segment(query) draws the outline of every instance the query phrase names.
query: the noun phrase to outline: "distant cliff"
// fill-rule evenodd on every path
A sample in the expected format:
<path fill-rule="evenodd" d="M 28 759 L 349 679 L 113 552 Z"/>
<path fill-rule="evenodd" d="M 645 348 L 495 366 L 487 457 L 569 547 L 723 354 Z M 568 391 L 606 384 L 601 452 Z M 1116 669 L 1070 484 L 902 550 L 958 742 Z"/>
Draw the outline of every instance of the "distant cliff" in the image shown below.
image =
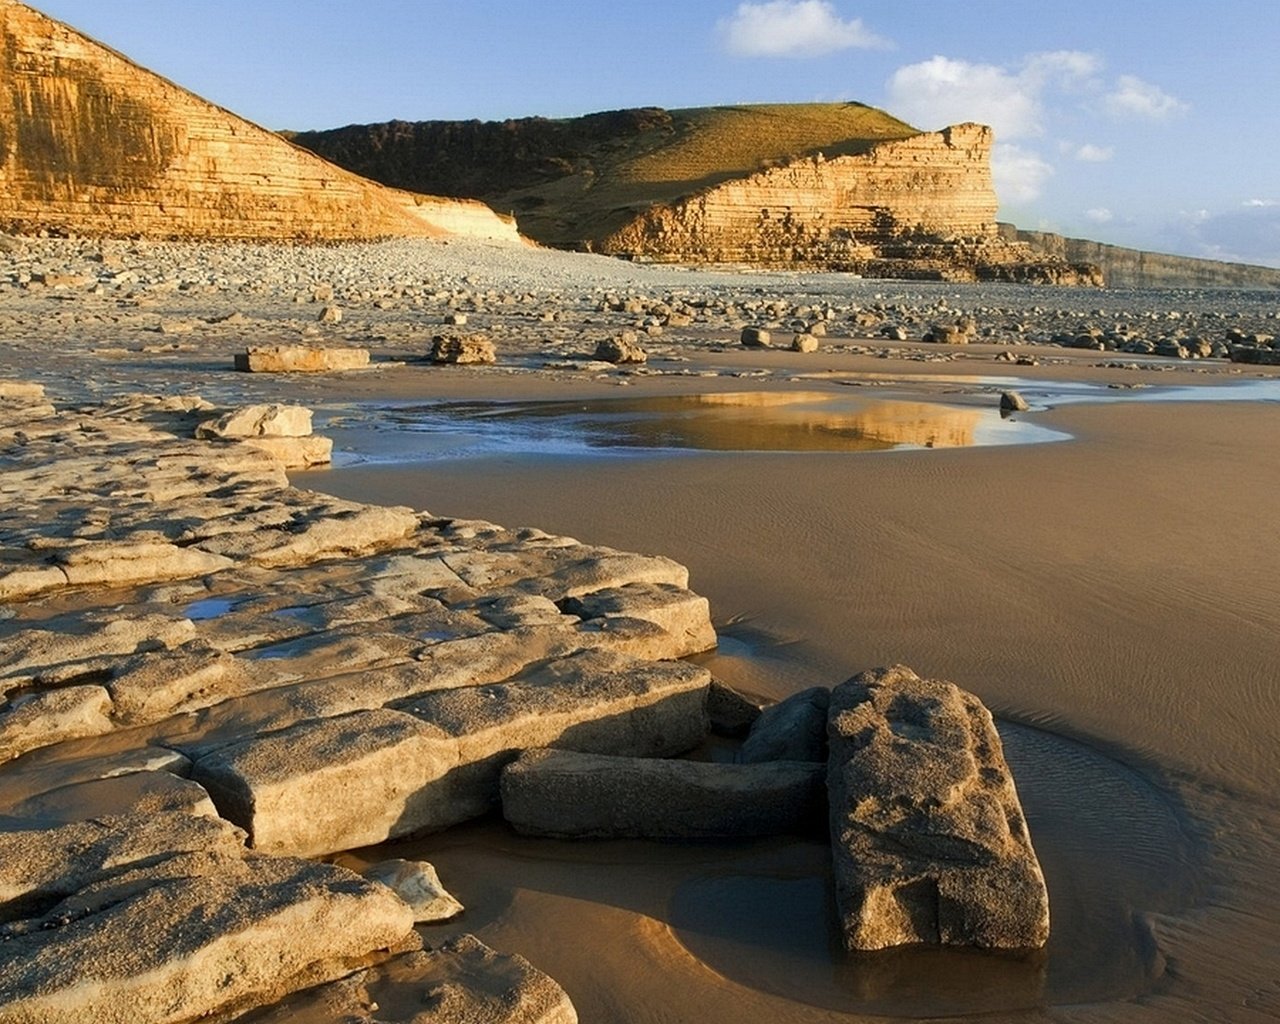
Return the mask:
<path fill-rule="evenodd" d="M 395 191 L 343 170 L 137 66 L 122 55 L 14 0 L 0 0 L 0 229 L 18 233 L 51 232 L 89 235 L 243 239 L 330 240 L 457 233 L 516 238 L 514 221 L 498 217 L 482 204 Z"/>
<path fill-rule="evenodd" d="M 832 269 L 882 276 L 965 280 L 996 279 L 1099 284 L 1097 272 L 999 236 L 994 217 L 997 204 L 990 173 L 991 130 L 978 125 L 963 125 L 925 134 L 879 110 L 855 102 L 614 111 L 563 120 L 532 118 L 502 122 L 395 122 L 289 135 L 294 141 L 358 173 L 401 187 L 476 198 L 518 215 L 522 232 L 545 244 L 658 262 L 750 264 L 760 266 Z"/>
<path fill-rule="evenodd" d="M 1096 265 L 1102 270 L 1107 286 L 1115 288 L 1226 288 L 1271 289 L 1280 288 L 1280 269 L 1140 251 L 1051 233 L 1022 230 L 1010 224 L 1000 223 L 1000 234 L 1007 239 L 1027 243 L 1038 252 L 1073 262 L 1084 262 Z"/>

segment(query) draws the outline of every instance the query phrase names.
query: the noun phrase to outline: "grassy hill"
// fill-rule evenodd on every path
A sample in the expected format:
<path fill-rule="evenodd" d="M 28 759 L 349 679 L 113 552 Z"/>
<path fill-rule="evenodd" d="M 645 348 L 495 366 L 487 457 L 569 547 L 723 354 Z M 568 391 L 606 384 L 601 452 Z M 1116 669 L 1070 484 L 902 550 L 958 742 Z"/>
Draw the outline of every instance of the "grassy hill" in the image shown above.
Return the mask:
<path fill-rule="evenodd" d="M 843 103 L 725 106 L 671 110 L 647 108 L 605 112 L 569 119 L 528 118 L 498 122 L 394 122 L 288 134 L 293 141 L 352 171 L 389 185 L 432 194 L 482 199 L 501 212 L 514 212 L 524 233 L 547 244 L 574 247 L 586 239 L 602 237 L 645 208 L 801 156 L 822 153 L 829 157 L 864 152 L 877 142 L 914 136 L 918 130 L 882 111 L 856 102 Z"/>

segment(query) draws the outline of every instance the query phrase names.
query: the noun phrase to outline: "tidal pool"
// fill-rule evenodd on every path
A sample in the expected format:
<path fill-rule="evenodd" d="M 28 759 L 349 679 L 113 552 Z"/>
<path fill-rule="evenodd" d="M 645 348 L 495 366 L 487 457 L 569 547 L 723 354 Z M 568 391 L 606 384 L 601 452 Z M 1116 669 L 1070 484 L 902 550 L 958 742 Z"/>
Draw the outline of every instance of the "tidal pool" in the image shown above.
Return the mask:
<path fill-rule="evenodd" d="M 619 456 L 658 452 L 868 452 L 1032 443 L 1067 439 L 1067 435 L 1017 417 L 1002 417 L 994 404 L 989 408 L 806 391 L 802 392 L 742 392 L 565 401 L 446 402 L 355 407 L 334 416 L 323 430 L 337 441 L 339 464 L 431 461 L 493 454 Z"/>

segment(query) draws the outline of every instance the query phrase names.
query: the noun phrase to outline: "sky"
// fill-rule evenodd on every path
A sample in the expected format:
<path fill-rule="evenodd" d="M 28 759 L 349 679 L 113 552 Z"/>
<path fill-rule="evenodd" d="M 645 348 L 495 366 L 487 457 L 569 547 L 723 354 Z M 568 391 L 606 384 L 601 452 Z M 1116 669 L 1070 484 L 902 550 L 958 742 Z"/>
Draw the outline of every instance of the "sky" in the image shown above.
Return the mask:
<path fill-rule="evenodd" d="M 561 117 L 627 107 L 856 100 L 878 106 L 926 131 L 970 119 L 995 128 L 994 172 L 1002 221 L 1144 249 L 1280 266 L 1280 0 L 821 0 L 104 0 L 33 0 L 38 7 L 219 105 L 270 128 L 310 129 L 389 120 Z"/>

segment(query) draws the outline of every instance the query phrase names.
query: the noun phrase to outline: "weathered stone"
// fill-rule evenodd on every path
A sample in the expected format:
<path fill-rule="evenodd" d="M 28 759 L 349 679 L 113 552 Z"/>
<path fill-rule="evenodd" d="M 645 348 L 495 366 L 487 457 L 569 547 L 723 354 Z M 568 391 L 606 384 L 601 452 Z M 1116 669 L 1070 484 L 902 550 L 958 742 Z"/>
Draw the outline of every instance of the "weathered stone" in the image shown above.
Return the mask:
<path fill-rule="evenodd" d="M 81 685 L 27 695 L 0 707 L 0 761 L 9 760 L 31 750 L 71 739 L 100 735 L 113 729 L 110 717 L 111 701 L 107 691 L 99 685 Z"/>
<path fill-rule="evenodd" d="M 242 660 L 222 651 L 202 648 L 148 654 L 128 659 L 114 668 L 106 687 L 112 698 L 115 716 L 123 723 L 131 725 L 157 721 L 176 713 L 198 710 L 250 689 L 249 668 Z"/>
<path fill-rule="evenodd" d="M 335 324 L 340 323 L 343 317 L 343 312 L 341 308 L 332 304 L 328 304 L 323 307 L 317 317 L 318 322 L 326 324 Z"/>
<path fill-rule="evenodd" d="M 818 347 L 818 339 L 811 333 L 798 333 L 793 336 L 791 346 L 791 350 L 796 352 L 805 353 L 809 353 L 817 351 Z"/>
<path fill-rule="evenodd" d="M 769 331 L 762 328 L 750 327 L 743 327 L 740 336 L 740 343 L 744 346 L 749 347 L 766 348 L 771 347 L 771 336 Z"/>
<path fill-rule="evenodd" d="M 196 427 L 194 435 L 197 439 L 237 439 L 261 437 L 282 437 L 295 438 L 309 436 L 312 431 L 312 411 L 304 407 L 273 404 L 259 404 L 239 408 L 226 413 L 215 419 L 206 420 Z"/>
<path fill-rule="evenodd" d="M 1030 407 L 1020 393 L 1014 390 L 1006 390 L 1001 392 L 1000 397 L 1000 408 L 1002 412 L 1018 412 L 1027 411 Z"/>
<path fill-rule="evenodd" d="M 44 822 L 72 822 L 100 818 L 106 815 L 151 815 L 177 813 L 218 818 L 216 809 L 207 792 L 196 783 L 165 771 L 143 770 L 61 786 L 32 796 L 15 805 L 6 812 L 17 818 L 39 819 Z"/>
<path fill-rule="evenodd" d="M 500 769 L 523 749 L 548 746 L 648 756 L 678 754 L 698 744 L 706 734 L 705 704 L 709 673 L 682 662 L 647 664 L 603 652 L 587 652 L 550 663 L 518 681 L 437 691 L 402 703 L 403 710 L 379 709 L 308 722 L 220 748 L 196 760 L 192 777 L 208 789 L 223 816 L 248 830 L 255 850 L 313 856 L 380 842 L 386 839 L 444 827 L 483 813 L 496 801 Z"/>
<path fill-rule="evenodd" d="M 508 822 L 524 834 L 573 838 L 635 838 L 668 839 L 744 837 L 808 831 L 821 822 L 825 809 L 824 795 L 825 765 L 814 763 L 775 762 L 753 765 L 606 756 L 559 750 L 528 751 L 504 770 L 501 782 L 503 813 Z"/>
<path fill-rule="evenodd" d="M 647 360 L 647 353 L 638 343 L 636 334 L 632 331 L 623 331 L 620 335 L 602 340 L 597 344 L 594 355 L 594 359 L 616 364 L 644 364 Z"/>
<path fill-rule="evenodd" d="M 269 1003 L 294 990 L 340 977 L 413 941 L 411 912 L 392 892 L 338 867 L 293 859 L 181 853 L 131 871 L 119 871 L 79 891 L 42 917 L 11 927 L 0 968 L 5 1024 L 71 1024 L 80 1022 L 174 1024 Z"/>
<path fill-rule="evenodd" d="M 829 722 L 830 755 L 828 781 L 837 906 L 847 947 L 866 950 L 915 943 L 1023 949 L 1043 947 L 1049 932 L 1048 897 L 1015 789 L 990 714 L 976 697 L 947 682 L 921 679 L 909 669 L 899 666 L 860 674 L 832 691 Z"/>
<path fill-rule="evenodd" d="M 468 335 L 439 335 L 434 338 L 430 357 L 433 362 L 444 364 L 491 364 L 496 362 L 496 350 L 489 338 L 481 333 Z"/>
<path fill-rule="evenodd" d="M 748 732 L 751 726 L 760 716 L 762 710 L 759 706 L 720 681 L 712 679 L 708 697 L 708 713 L 712 732 L 725 736 L 743 736 Z"/>
<path fill-rule="evenodd" d="M 565 612 L 586 619 L 611 616 L 635 618 L 655 623 L 670 635 L 676 644 L 667 657 L 681 657 L 709 650 L 716 646 L 717 640 L 710 618 L 709 601 L 686 589 L 669 584 L 632 583 L 621 587 L 607 588 L 565 600 L 561 605 Z"/>
<path fill-rule="evenodd" d="M 276 346 L 251 346 L 243 353 L 237 353 L 234 358 L 235 369 L 248 372 L 292 373 L 335 372 L 363 368 L 369 366 L 369 353 L 367 349 L 351 348 L 323 348 L 301 345 L 280 345 Z"/>
<path fill-rule="evenodd" d="M 797 693 L 775 704 L 765 707 L 752 725 L 739 754 L 741 763 L 757 763 L 771 761 L 810 761 L 825 762 L 827 758 L 826 739 L 827 717 L 831 691 L 824 687 L 815 687 Z"/>
<path fill-rule="evenodd" d="M 313 435 L 306 437 L 252 437 L 243 439 L 241 443 L 266 452 L 286 469 L 302 469 L 331 462 L 333 446 L 332 438 Z"/>
<path fill-rule="evenodd" d="M 453 919 L 463 912 L 464 906 L 445 890 L 433 865 L 427 862 L 393 859 L 372 864 L 361 872 L 364 877 L 387 886 L 413 910 L 415 923 L 437 923 Z"/>
<path fill-rule="evenodd" d="M 188 578 L 219 572 L 231 565 L 231 561 L 223 556 L 198 549 L 151 541 L 92 541 L 58 550 L 54 557 L 70 585 L 142 583 Z"/>
<path fill-rule="evenodd" d="M 290 997 L 277 1007 L 254 1019 L 256 1024 L 295 1024 L 298 1020 L 368 1024 L 577 1024 L 578 1018 L 569 997 L 559 985 L 520 956 L 498 954 L 471 935 L 461 935 L 433 949 L 403 954 L 346 978 Z"/>

